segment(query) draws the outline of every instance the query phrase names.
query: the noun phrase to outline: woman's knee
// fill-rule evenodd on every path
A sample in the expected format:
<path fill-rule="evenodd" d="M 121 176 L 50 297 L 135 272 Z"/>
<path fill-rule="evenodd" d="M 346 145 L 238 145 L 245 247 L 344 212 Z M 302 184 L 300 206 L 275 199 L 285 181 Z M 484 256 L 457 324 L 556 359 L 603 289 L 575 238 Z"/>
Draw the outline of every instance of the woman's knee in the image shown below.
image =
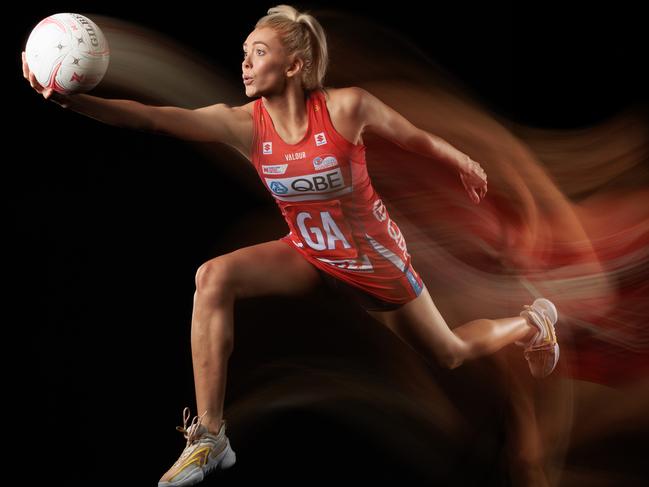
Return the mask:
<path fill-rule="evenodd" d="M 197 270 L 195 277 L 196 292 L 197 296 L 209 296 L 212 301 L 216 298 L 229 299 L 234 298 L 234 272 L 227 260 L 223 258 L 218 257 L 203 263 Z"/>
<path fill-rule="evenodd" d="M 450 345 L 443 350 L 438 356 L 438 361 L 441 366 L 448 369 L 454 369 L 462 365 L 468 356 L 468 344 L 458 337 L 454 340 L 452 345 Z"/>

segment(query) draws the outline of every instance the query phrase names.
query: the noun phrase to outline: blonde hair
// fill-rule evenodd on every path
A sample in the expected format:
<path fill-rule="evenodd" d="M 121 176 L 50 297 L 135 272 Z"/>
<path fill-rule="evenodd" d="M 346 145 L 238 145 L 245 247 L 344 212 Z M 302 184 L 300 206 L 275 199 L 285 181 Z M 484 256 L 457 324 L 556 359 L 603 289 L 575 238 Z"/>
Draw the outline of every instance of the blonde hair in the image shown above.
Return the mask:
<path fill-rule="evenodd" d="M 281 4 L 271 8 L 267 11 L 267 15 L 257 21 L 255 28 L 270 27 L 276 31 L 289 56 L 295 54 L 304 61 L 301 76 L 302 88 L 307 91 L 322 88 L 329 60 L 326 37 L 324 30 L 318 21 L 308 11 L 300 12 L 290 5 Z"/>

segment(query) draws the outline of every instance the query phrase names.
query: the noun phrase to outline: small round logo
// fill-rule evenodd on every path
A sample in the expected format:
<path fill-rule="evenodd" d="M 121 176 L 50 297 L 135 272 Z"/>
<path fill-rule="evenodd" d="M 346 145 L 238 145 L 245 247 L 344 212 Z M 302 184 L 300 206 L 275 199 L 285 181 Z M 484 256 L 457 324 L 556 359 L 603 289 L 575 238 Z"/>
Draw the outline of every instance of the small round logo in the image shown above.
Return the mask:
<path fill-rule="evenodd" d="M 270 188 L 273 193 L 280 194 L 285 194 L 288 192 L 288 188 L 283 184 L 282 183 L 277 181 L 273 181 L 270 185 Z"/>

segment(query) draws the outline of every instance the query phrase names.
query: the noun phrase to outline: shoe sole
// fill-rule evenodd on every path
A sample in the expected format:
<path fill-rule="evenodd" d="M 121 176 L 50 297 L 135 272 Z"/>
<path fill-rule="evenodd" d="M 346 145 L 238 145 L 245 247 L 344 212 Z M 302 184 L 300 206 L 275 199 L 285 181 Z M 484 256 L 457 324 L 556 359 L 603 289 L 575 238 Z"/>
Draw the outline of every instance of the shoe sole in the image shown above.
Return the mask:
<path fill-rule="evenodd" d="M 186 478 L 178 482 L 159 482 L 157 487 L 185 487 L 197 484 L 203 481 L 207 475 L 218 468 L 224 470 L 233 466 L 236 462 L 236 454 L 228 442 L 226 449 L 217 456 L 215 460 L 208 460 L 208 464 L 205 466 L 205 470 L 198 469 Z"/>
<path fill-rule="evenodd" d="M 538 379 L 547 377 L 553 372 L 557 365 L 559 360 L 560 354 L 560 348 L 558 344 L 559 343 L 555 343 L 551 353 L 547 351 L 543 353 L 543 359 L 540 361 L 532 361 L 526 354 L 526 358 L 529 364 L 530 371 L 533 377 Z M 543 362 L 543 365 L 545 365 L 545 361 L 551 354 L 553 361 L 550 368 L 546 373 L 544 369 L 538 370 L 537 371 L 539 362 Z"/>

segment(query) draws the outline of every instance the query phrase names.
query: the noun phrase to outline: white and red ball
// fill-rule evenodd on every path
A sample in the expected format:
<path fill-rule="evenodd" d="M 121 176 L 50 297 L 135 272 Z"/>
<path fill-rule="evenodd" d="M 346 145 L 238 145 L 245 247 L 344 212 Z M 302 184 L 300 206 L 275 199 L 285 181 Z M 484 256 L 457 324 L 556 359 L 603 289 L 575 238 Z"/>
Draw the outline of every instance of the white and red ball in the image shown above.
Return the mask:
<path fill-rule="evenodd" d="M 108 43 L 100 28 L 87 17 L 74 13 L 58 13 L 43 19 L 31 32 L 25 48 L 27 64 L 37 80 L 43 87 L 50 88 L 61 94 L 70 94 L 90 91 L 102 80 L 108 67 L 110 54 Z"/>

